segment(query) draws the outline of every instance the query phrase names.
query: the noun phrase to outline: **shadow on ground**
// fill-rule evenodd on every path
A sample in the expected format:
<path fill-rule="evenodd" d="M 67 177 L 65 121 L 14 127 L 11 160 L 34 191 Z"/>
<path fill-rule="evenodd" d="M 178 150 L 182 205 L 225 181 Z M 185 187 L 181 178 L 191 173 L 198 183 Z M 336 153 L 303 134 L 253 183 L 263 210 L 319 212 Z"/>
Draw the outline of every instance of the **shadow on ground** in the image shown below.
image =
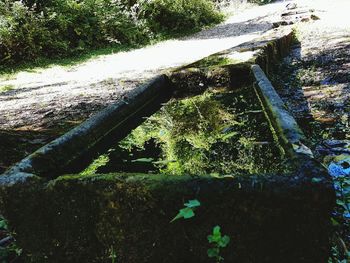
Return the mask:
<path fill-rule="evenodd" d="M 277 73 L 274 77 L 274 82 L 277 90 L 288 107 L 307 136 L 315 145 L 324 139 L 332 139 L 345 140 L 350 133 L 349 123 L 350 105 L 350 76 L 349 72 L 350 54 L 350 43 L 344 40 L 329 48 L 318 51 L 315 49 L 306 56 L 302 56 L 300 46 L 294 47 L 292 55 L 287 58 L 279 67 Z"/>
<path fill-rule="evenodd" d="M 236 23 L 230 23 L 219 25 L 214 28 L 202 31 L 187 38 L 184 38 L 184 40 L 190 40 L 211 39 L 219 39 L 240 36 L 260 32 L 261 34 L 271 29 L 272 27 L 272 23 L 263 20 L 269 16 L 264 16 L 242 22 Z"/>
<path fill-rule="evenodd" d="M 22 126 L 4 130 L 5 129 L 0 130 L 0 174 L 20 160 L 24 158 L 46 144 L 62 135 L 79 124 L 86 119 L 106 106 L 105 104 L 96 102 L 92 103 L 79 103 L 68 108 L 64 108 L 59 110 L 53 111 L 45 117 L 40 119 L 34 126 Z"/>

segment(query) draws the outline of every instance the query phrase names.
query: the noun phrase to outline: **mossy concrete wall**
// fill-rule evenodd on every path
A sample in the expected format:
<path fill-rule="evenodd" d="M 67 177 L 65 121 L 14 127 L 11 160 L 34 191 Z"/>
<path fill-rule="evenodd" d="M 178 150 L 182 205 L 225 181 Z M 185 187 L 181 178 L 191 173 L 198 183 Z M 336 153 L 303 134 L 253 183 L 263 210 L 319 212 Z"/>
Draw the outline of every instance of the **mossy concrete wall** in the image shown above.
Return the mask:
<path fill-rule="evenodd" d="M 271 74 L 282 58 L 288 54 L 291 47 L 295 40 L 294 33 L 290 27 L 286 28 L 269 34 L 258 40 L 247 42 L 232 48 L 211 55 L 193 63 L 180 67 L 172 71 L 167 74 L 174 84 L 175 94 L 180 96 L 199 93 L 209 86 L 216 87 L 230 87 L 233 89 L 246 86 L 250 86 L 254 79 L 251 73 L 251 66 L 255 64 L 259 65 L 267 75 Z"/>
<path fill-rule="evenodd" d="M 115 174 L 87 176 L 65 176 L 49 182 L 19 184 L 5 189 L 1 188 L 1 209 L 15 231 L 18 245 L 23 248 L 29 262 L 112 262 L 109 257 L 112 249 L 116 252 L 118 262 L 138 263 L 143 262 L 214 262 L 207 257 L 206 250 L 210 247 L 207 238 L 215 225 L 220 225 L 223 233 L 230 236 L 231 241 L 228 247 L 221 251 L 226 262 L 326 262 L 329 250 L 329 219 L 333 204 L 333 193 L 331 183 L 325 175 L 325 171 L 309 160 L 300 163 L 300 169 L 291 176 L 276 175 L 269 177 L 224 178 L 152 175 Z M 201 203 L 194 218 L 186 220 L 181 219 L 172 223 L 170 221 L 187 200 L 198 199 Z M 312 180 L 315 174 L 319 180 Z"/>
<path fill-rule="evenodd" d="M 308 155 L 312 157 L 312 151 L 305 145 L 309 144 L 305 136 L 299 127 L 296 121 L 287 109 L 287 108 L 277 93 L 266 75 L 258 65 L 253 65 L 251 68 L 255 81 L 254 86 L 256 92 L 266 113 L 271 124 L 276 132 L 276 134 L 280 143 L 291 159 L 298 154 Z"/>
<path fill-rule="evenodd" d="M 115 142 L 126 136 L 131 130 L 135 128 L 143 122 L 145 117 L 149 116 L 159 109 L 163 103 L 170 99 L 173 91 L 173 84 L 166 75 L 160 75 L 135 89 L 122 100 L 107 107 L 78 126 L 67 133 L 41 148 L 14 166 L 1 177 L 0 181 L 19 173 L 24 174 L 34 174 L 41 177 L 54 178 L 64 173 L 71 173 L 80 171 L 85 166 L 91 162 L 99 153 L 109 149 L 111 145 L 111 141 Z"/>

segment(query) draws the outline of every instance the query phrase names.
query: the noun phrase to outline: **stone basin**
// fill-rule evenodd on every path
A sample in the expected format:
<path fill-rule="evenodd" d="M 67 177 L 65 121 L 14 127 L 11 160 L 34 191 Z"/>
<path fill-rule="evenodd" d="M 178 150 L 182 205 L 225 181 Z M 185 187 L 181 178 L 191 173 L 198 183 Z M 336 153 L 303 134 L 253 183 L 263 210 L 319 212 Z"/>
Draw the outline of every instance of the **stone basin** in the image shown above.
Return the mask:
<path fill-rule="evenodd" d="M 327 262 L 329 253 L 330 220 L 335 198 L 332 182 L 324 168 L 314 160 L 306 139 L 293 118 L 289 113 L 261 68 L 270 73 L 272 67 L 271 62 L 276 60 L 290 44 L 290 36 L 286 35 L 274 41 L 262 41 L 257 48 L 229 51 L 214 55 L 225 59 L 223 63 L 216 64 L 209 58 L 157 77 L 139 88 L 125 100 L 109 107 L 66 134 L 33 153 L 0 176 L 0 211 L 7 219 L 19 245 L 23 250 L 28 262 L 111 262 L 114 255 L 117 262 L 214 262 L 207 255 L 208 244 L 207 237 L 218 224 L 223 233 L 231 238 L 230 244 L 220 252 L 227 262 Z M 138 156 L 133 143 L 129 158 L 120 148 L 137 129 L 142 130 L 151 119 L 157 120 L 149 132 L 172 135 L 161 144 L 161 136 L 156 135 L 143 142 L 158 145 Z M 158 127 L 164 127 L 164 113 L 179 104 L 188 106 L 174 109 L 184 111 L 180 119 L 197 110 L 201 113 L 210 106 L 208 115 L 191 115 L 191 127 L 186 126 L 187 122 L 181 124 L 186 132 L 168 129 L 162 132 Z M 169 223 L 186 201 L 195 199 L 201 202 L 193 218 Z M 176 145 L 177 155 L 168 156 L 165 149 L 171 139 L 187 143 L 185 148 Z M 248 52 L 254 52 L 253 56 L 233 56 L 248 58 L 248 61 L 232 61 L 232 52 Z M 111 157 L 114 150 L 113 162 L 91 166 L 103 156 Z M 244 107 L 238 107 L 239 98 L 245 101 Z M 206 131 L 207 141 L 198 135 Z M 182 160 L 179 153 L 188 153 Z M 170 120 L 177 119 L 171 114 Z M 211 152 L 219 152 L 214 157 Z"/>

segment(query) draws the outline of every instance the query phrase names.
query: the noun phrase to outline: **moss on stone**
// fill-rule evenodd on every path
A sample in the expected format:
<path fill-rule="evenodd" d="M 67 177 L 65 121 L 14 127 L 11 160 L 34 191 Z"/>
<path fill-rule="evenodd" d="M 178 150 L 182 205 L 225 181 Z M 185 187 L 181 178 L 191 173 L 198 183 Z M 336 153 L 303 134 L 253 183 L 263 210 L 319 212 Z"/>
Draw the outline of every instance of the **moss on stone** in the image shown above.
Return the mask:
<path fill-rule="evenodd" d="M 267 178 L 252 177 L 248 178 L 215 178 L 208 176 L 197 177 L 136 174 L 122 174 L 101 175 L 65 175 L 49 182 L 13 186 L 1 192 L 1 210 L 16 231 L 18 244 L 23 248 L 28 262 L 109 262 L 111 247 L 116 252 L 118 262 L 210 262 L 205 253 L 209 246 L 206 238 L 215 225 L 220 225 L 225 233 L 230 236 L 232 241 L 227 249 L 223 250 L 223 255 L 228 262 L 322 262 L 326 259 L 328 251 L 328 222 L 331 209 L 331 190 L 324 184 L 313 185 L 310 180 L 295 179 L 298 175 L 294 177 L 274 176 Z M 189 220 L 179 220 L 173 223 L 169 223 L 186 201 L 191 199 L 199 199 L 202 205 L 196 210 L 196 216 Z M 284 259 L 288 252 L 288 260 Z"/>

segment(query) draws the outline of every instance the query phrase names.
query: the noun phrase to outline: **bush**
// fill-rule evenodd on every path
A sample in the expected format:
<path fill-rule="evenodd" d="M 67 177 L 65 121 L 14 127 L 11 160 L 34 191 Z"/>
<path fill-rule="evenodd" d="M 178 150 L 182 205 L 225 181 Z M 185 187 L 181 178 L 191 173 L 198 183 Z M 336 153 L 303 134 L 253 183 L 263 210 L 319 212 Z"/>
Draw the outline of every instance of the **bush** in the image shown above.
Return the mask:
<path fill-rule="evenodd" d="M 0 5 L 0 63 L 4 65 L 36 59 L 40 57 L 60 57 L 77 53 L 87 49 L 101 47 L 116 43 L 123 44 L 144 44 L 161 35 L 185 32 L 198 29 L 204 26 L 220 22 L 223 17 L 215 9 L 213 3 L 208 0 L 143 0 L 139 1 L 133 0 L 67 0 L 1 0 Z"/>
<path fill-rule="evenodd" d="M 9 3 L 4 1 L 0 6 L 0 59 L 2 63 L 10 61 L 18 61 L 24 58 L 27 59 L 31 59 L 36 57 L 42 53 L 43 49 L 42 43 L 44 43 L 46 39 L 50 38 L 50 34 L 47 28 L 45 28 L 42 17 L 35 15 L 31 12 L 20 2 Z"/>
<path fill-rule="evenodd" d="M 196 30 L 204 26 L 214 24 L 222 21 L 223 17 L 219 12 L 215 10 L 214 4 L 210 1 L 206 0 L 164 0 L 155 0 L 153 1 L 149 1 L 144 4 L 141 11 L 141 17 L 147 20 L 147 23 L 151 30 L 158 32 L 175 33 L 187 32 L 192 30 Z"/>

